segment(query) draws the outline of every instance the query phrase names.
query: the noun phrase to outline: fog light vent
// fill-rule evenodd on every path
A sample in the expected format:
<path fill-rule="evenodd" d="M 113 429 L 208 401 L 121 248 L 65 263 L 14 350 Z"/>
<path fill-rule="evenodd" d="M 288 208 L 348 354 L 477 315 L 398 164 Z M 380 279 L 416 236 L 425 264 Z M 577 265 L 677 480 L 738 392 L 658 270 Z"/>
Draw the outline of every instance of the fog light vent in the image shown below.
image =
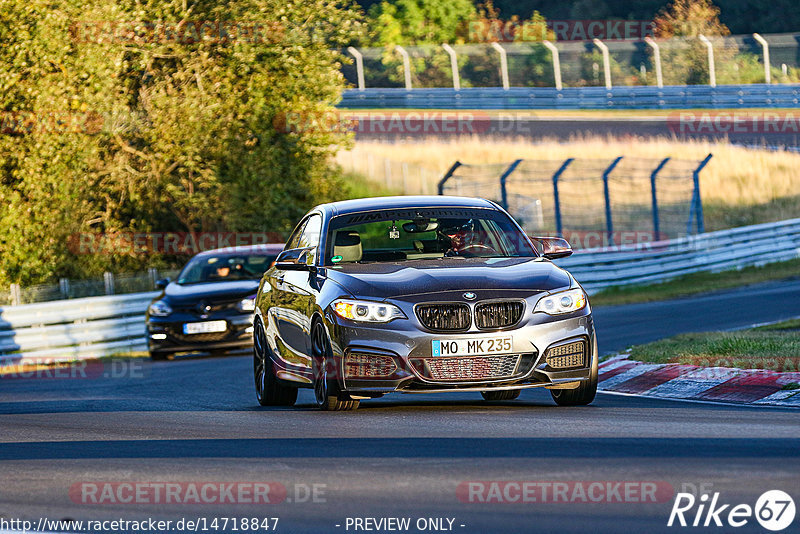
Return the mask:
<path fill-rule="evenodd" d="M 548 366 L 554 369 L 567 369 L 581 367 L 585 366 L 585 353 L 586 345 L 585 341 L 581 340 L 549 348 L 546 353 L 546 361 Z"/>
<path fill-rule="evenodd" d="M 393 374 L 396 370 L 396 365 L 393 358 L 389 356 L 355 352 L 347 354 L 345 361 L 345 376 L 351 378 L 366 378 L 387 377 Z"/>

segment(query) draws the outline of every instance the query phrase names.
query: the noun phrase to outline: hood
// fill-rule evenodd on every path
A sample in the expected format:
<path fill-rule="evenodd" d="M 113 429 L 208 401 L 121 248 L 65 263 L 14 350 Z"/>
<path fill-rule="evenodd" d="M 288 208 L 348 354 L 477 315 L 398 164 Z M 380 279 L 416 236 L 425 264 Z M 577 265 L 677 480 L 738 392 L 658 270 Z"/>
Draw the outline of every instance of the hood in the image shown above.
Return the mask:
<path fill-rule="evenodd" d="M 238 298 L 244 298 L 257 292 L 259 286 L 260 280 L 239 280 L 237 281 L 211 282 L 181 285 L 174 282 L 169 283 L 165 290 L 165 296 L 170 302 L 179 303 L 195 302 L 201 299 L 212 301 L 217 300 L 232 300 Z"/>
<path fill-rule="evenodd" d="M 571 282 L 570 274 L 550 262 L 539 258 L 482 258 L 460 259 L 444 258 L 435 260 L 423 260 L 389 263 L 346 264 L 333 268 L 326 268 L 326 276 L 357 297 L 363 297 L 379 299 L 392 298 L 424 293 L 473 290 L 549 291 L 568 287 Z"/>

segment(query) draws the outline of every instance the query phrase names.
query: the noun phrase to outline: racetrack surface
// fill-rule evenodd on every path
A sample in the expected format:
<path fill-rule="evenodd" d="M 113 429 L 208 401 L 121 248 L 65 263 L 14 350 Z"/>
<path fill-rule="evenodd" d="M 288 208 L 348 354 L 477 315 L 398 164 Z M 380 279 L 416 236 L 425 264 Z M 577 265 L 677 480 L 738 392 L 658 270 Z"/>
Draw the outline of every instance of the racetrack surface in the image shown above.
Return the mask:
<path fill-rule="evenodd" d="M 463 503 L 456 490 L 467 481 L 652 481 L 678 492 L 685 484 L 720 493 L 721 502 L 753 504 L 765 490 L 782 489 L 797 497 L 800 490 L 800 414 L 797 410 L 700 404 L 600 394 L 591 407 L 557 408 L 545 390 L 527 390 L 514 402 L 487 404 L 475 392 L 449 395 L 396 395 L 364 402 L 357 412 L 325 413 L 313 409 L 311 391 L 302 391 L 296 408 L 258 408 L 253 391 L 251 357 L 247 354 L 222 357 L 183 357 L 171 362 L 139 362 L 121 376 L 78 379 L 0 379 L 0 518 L 97 518 L 280 517 L 279 532 L 345 532 L 346 517 L 453 517 L 455 532 L 665 532 L 673 495 L 654 503 Z M 598 329 L 606 350 L 681 331 L 752 324 L 796 309 L 800 283 L 789 281 L 663 303 L 596 309 Z M 129 482 L 274 481 L 288 488 L 288 500 L 270 505 L 164 504 L 74 504 L 68 491 L 77 483 Z M 314 483 L 324 493 L 314 502 L 295 502 Z M 741 531 L 761 531 L 754 521 Z"/>

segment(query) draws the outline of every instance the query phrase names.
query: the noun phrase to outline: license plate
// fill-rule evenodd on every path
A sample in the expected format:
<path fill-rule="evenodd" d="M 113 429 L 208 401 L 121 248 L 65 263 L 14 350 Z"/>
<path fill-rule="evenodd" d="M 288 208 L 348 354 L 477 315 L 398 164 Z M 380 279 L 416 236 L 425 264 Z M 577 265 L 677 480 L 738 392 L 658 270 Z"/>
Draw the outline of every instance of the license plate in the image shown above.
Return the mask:
<path fill-rule="evenodd" d="M 512 336 L 503 337 L 467 339 L 432 340 L 432 356 L 466 356 L 496 354 L 506 354 L 512 352 Z"/>
<path fill-rule="evenodd" d="M 224 320 L 220 320 L 216 321 L 212 321 L 189 323 L 183 324 L 183 333 L 187 334 L 214 333 L 219 332 L 223 332 L 227 330 L 227 322 Z"/>

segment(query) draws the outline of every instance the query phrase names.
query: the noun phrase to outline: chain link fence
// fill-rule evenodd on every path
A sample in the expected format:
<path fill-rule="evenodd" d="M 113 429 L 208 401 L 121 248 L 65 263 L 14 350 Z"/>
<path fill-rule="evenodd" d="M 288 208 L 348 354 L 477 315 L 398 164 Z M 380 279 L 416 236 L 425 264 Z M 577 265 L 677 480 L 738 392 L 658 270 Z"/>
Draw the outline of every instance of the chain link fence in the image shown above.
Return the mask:
<path fill-rule="evenodd" d="M 704 232 L 704 227 L 700 191 L 699 174 L 711 158 L 711 154 L 701 162 L 668 158 L 660 159 L 616 157 L 605 159 L 517 160 L 509 164 L 473 165 L 456 162 L 439 183 L 439 194 L 484 197 L 498 202 L 510 212 L 530 235 L 557 235 L 567 238 L 576 249 L 601 247 L 666 240 Z"/>
<path fill-rule="evenodd" d="M 108 272 L 101 277 L 77 280 L 64 278 L 60 279 L 58 284 L 46 284 L 21 287 L 17 284 L 11 284 L 8 290 L 0 292 L 0 306 L 24 304 L 84 297 L 134 293 L 152 291 L 156 289 L 155 282 L 162 278 L 169 278 L 174 279 L 180 271 L 179 269 L 165 270 L 150 269 L 145 272 L 115 274 Z"/>

